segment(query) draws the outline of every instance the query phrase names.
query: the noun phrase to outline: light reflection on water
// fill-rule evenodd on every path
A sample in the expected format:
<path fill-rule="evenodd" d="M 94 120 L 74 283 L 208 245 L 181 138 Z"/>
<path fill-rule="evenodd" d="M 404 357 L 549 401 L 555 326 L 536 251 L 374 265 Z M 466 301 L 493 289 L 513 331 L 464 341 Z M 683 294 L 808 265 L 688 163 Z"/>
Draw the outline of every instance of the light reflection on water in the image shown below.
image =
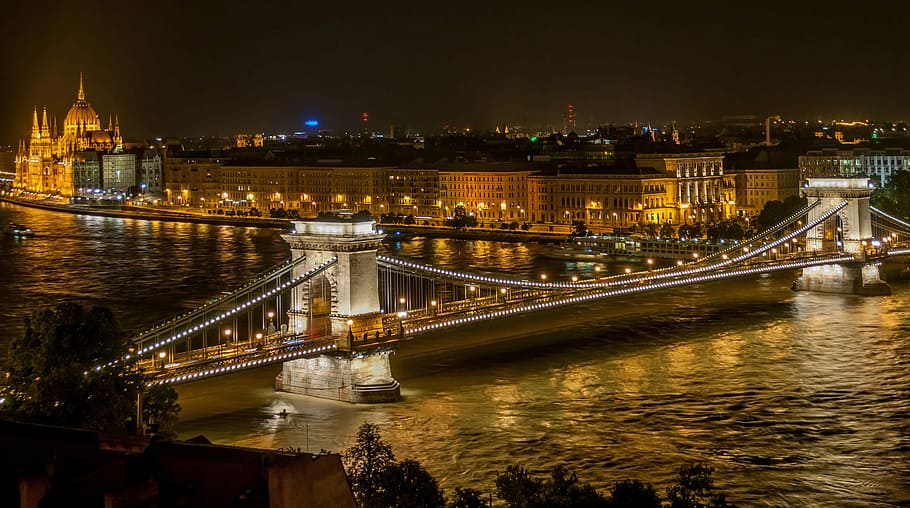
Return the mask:
<path fill-rule="evenodd" d="M 577 470 L 582 480 L 601 487 L 628 476 L 664 484 L 679 464 L 702 459 L 717 467 L 716 480 L 735 502 L 745 505 L 897 506 L 910 504 L 910 395 L 910 287 L 896 283 L 894 297 L 872 298 L 790 292 L 789 273 L 566 308 L 453 331 L 405 344 L 393 360 L 393 372 L 402 383 L 405 400 L 396 404 L 357 406 L 272 392 L 275 366 L 181 387 L 183 437 L 202 433 L 216 442 L 256 447 L 340 450 L 348 446 L 363 421 L 378 423 L 399 456 L 419 459 L 446 487 L 471 486 L 489 490 L 497 472 L 516 462 L 538 472 L 563 463 Z M 289 252 L 275 231 L 61 215 L 0 205 L 0 226 L 11 220 L 28 224 L 40 234 L 27 240 L 0 239 L 3 337 L 19 332 L 21 317 L 31 309 L 74 297 L 113 308 L 127 329 L 141 327 L 182 310 L 181 300 L 212 296 L 283 260 Z M 539 245 L 416 239 L 386 246 L 389 253 L 453 268 L 504 270 L 528 276 L 592 273 L 592 264 L 542 260 Z M 284 408 L 291 414 L 286 420 L 274 416 Z M 625 265 L 620 262 L 608 269 L 619 272 Z"/>

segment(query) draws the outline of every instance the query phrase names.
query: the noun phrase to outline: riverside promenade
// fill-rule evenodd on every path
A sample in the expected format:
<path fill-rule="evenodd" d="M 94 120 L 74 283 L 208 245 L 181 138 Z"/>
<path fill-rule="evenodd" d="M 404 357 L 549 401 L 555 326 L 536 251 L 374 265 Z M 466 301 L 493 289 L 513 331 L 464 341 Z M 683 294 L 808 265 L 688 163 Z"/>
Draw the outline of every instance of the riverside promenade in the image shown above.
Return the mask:
<path fill-rule="evenodd" d="M 289 230 L 291 226 L 291 220 L 266 217 L 242 217 L 211 214 L 202 209 L 172 206 L 139 206 L 130 204 L 93 206 L 86 204 L 75 204 L 52 198 L 30 199 L 0 193 L 0 201 L 28 207 L 64 213 L 174 222 L 183 222 L 246 227 L 256 227 Z M 531 231 L 502 229 L 497 226 L 481 227 L 459 230 L 443 225 L 376 224 L 391 237 L 432 237 L 513 242 L 558 243 L 566 241 L 569 237 L 568 229 L 552 231 L 560 226 L 534 226 Z"/>

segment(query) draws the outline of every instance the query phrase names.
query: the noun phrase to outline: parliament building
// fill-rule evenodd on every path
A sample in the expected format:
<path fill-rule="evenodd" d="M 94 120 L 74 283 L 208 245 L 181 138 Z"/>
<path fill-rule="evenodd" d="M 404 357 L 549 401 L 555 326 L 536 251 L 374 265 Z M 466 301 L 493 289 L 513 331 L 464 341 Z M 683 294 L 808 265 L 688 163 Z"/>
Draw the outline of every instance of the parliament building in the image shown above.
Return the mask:
<path fill-rule="evenodd" d="M 64 119 L 62 131 L 58 129 L 56 120 L 49 124 L 47 109 L 42 110 L 40 124 L 38 108 L 34 109 L 30 140 L 20 141 L 16 161 L 16 174 L 13 187 L 21 190 L 44 194 L 71 197 L 86 187 L 101 186 L 99 175 L 88 175 L 83 171 L 74 171 L 74 160 L 79 160 L 82 153 L 90 151 L 105 153 L 112 153 L 121 149 L 122 141 L 118 118 L 109 118 L 107 128 L 103 130 L 98 114 L 86 99 L 81 73 L 76 100 Z"/>

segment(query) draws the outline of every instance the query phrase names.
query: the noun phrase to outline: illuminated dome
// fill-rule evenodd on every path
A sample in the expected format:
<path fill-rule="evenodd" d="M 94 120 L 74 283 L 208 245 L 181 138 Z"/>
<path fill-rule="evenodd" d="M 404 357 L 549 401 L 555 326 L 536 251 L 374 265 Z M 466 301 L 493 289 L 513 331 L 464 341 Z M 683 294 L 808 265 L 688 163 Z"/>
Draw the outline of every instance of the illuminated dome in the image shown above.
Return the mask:
<path fill-rule="evenodd" d="M 83 85 L 82 76 L 80 72 L 80 82 L 77 100 L 70 109 L 65 118 L 64 123 L 64 134 L 75 134 L 77 129 L 81 126 L 88 131 L 100 130 L 101 128 L 97 113 L 86 100 Z"/>

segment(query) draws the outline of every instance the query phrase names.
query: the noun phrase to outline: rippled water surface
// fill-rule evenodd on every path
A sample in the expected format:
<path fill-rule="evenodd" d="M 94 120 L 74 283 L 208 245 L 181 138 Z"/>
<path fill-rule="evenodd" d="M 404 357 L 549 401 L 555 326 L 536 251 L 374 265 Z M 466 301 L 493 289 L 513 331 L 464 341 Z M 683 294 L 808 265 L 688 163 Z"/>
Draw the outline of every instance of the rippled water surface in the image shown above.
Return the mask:
<path fill-rule="evenodd" d="M 684 461 L 703 460 L 716 467 L 715 479 L 733 501 L 745 506 L 909 506 L 910 492 L 910 286 L 894 282 L 894 296 L 870 298 L 790 292 L 791 273 L 565 308 L 450 332 L 404 345 L 393 359 L 393 372 L 402 383 L 404 400 L 395 404 L 355 406 L 271 391 L 276 366 L 184 386 L 180 391 L 184 409 L 180 432 L 185 438 L 200 433 L 219 443 L 259 447 L 340 450 L 350 445 L 361 422 L 378 423 L 399 456 L 419 459 L 448 489 L 465 485 L 489 491 L 497 472 L 514 462 L 540 472 L 560 463 L 576 469 L 581 480 L 602 488 L 623 478 L 636 478 L 664 485 Z M 33 309 L 71 299 L 112 307 L 127 330 L 143 327 L 183 309 L 181 301 L 217 295 L 286 258 L 289 252 L 276 231 L 56 214 L 0 204 L 0 227 L 10 221 L 27 223 L 39 234 L 29 239 L 0 238 L 0 326 L 4 342 L 21 331 L 21 318 Z M 385 245 L 387 253 L 451 267 L 557 277 L 592 273 L 592 264 L 549 261 L 539 256 L 545 245 L 416 239 Z M 273 417 L 284 408 L 291 414 L 286 420 Z M 620 263 L 604 270 L 622 270 Z"/>

